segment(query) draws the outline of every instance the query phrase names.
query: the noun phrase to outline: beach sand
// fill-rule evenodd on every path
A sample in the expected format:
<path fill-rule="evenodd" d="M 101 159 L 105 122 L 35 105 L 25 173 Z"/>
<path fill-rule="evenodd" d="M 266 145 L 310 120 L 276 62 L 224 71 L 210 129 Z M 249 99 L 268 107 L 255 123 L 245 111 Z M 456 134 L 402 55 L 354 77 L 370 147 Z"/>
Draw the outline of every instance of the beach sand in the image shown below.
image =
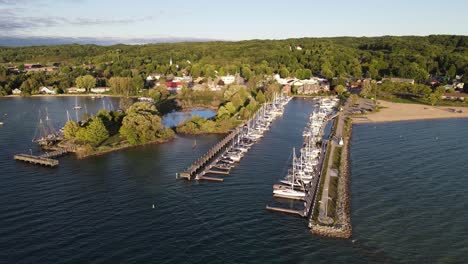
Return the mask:
<path fill-rule="evenodd" d="M 435 107 L 426 105 L 395 103 L 384 101 L 378 101 L 380 107 L 381 107 L 380 111 L 374 113 L 370 113 L 362 116 L 357 116 L 353 117 L 353 123 L 366 123 L 387 122 L 402 121 L 415 120 L 434 119 L 457 118 L 468 118 L 468 108 L 464 107 Z M 463 112 L 458 113 L 459 109 Z"/>

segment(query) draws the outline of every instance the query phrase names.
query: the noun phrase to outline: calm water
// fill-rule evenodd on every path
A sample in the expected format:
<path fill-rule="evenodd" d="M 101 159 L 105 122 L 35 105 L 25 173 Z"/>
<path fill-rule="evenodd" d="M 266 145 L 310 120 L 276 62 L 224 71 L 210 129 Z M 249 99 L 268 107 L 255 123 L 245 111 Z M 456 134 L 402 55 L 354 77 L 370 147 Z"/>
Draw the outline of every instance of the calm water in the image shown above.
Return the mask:
<path fill-rule="evenodd" d="M 0 262 L 5 263 L 117 263 L 309 263 L 432 262 L 447 263 L 462 262 L 468 258 L 468 233 L 465 222 L 468 216 L 464 186 L 468 186 L 466 157 L 468 126 L 465 120 L 427 121 L 355 126 L 352 153 L 352 186 L 354 237 L 358 242 L 324 239 L 309 235 L 306 221 L 293 216 L 272 213 L 265 210 L 265 205 L 272 202 L 271 187 L 286 170 L 292 146 L 300 147 L 302 140 L 302 131 L 311 109 L 311 101 L 297 99 L 290 102 L 283 117 L 275 122 L 262 141 L 253 147 L 224 183 L 200 182 L 188 182 L 175 179 L 175 173 L 183 169 L 218 140 L 220 136 L 197 136 L 197 149 L 192 150 L 193 137 L 181 136 L 169 143 L 132 149 L 78 161 L 71 156 L 60 159 L 60 166 L 54 170 L 12 161 L 12 154 L 33 148 L 30 142 L 37 121 L 37 109 L 47 106 L 50 115 L 59 122 L 65 120 L 64 109 L 74 106 L 74 98 L 0 98 L 0 118 L 5 124 L 0 130 Z M 101 102 L 83 98 L 90 113 L 101 107 Z"/>
<path fill-rule="evenodd" d="M 197 116 L 205 118 L 210 118 L 215 116 L 217 114 L 213 110 L 200 108 L 197 108 L 190 111 L 177 111 L 169 113 L 163 116 L 163 125 L 166 127 L 174 127 L 180 124 L 187 119 L 191 117 L 196 115 Z"/>

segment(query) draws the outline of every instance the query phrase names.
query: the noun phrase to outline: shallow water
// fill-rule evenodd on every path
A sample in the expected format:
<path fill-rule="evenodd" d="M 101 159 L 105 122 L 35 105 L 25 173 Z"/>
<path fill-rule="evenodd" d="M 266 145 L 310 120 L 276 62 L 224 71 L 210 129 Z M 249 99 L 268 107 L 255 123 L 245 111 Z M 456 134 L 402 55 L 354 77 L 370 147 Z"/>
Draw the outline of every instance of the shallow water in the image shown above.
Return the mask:
<path fill-rule="evenodd" d="M 297 99 L 290 102 L 283 117 L 274 122 L 271 129 L 259 143 L 254 146 L 223 183 L 175 180 L 175 173 L 182 170 L 219 140 L 220 136 L 196 136 L 197 148 L 191 149 L 195 136 L 179 136 L 172 142 L 130 149 L 84 160 L 77 160 L 71 156 L 60 158 L 60 166 L 54 170 L 13 161 L 11 156 L 18 152 L 38 151 L 31 142 L 37 120 L 37 109 L 47 106 L 51 117 L 58 122 L 66 119 L 63 109 L 74 106 L 74 98 L 0 98 L 0 120 L 6 123 L 0 130 L 0 259 L 3 263 L 55 263 L 59 262 L 134 263 L 343 263 L 398 262 L 404 263 L 435 262 L 461 262 L 468 258 L 468 232 L 464 223 L 468 213 L 466 208 L 467 164 L 462 161 L 468 146 L 464 138 L 468 132 L 466 120 L 424 121 L 355 126 L 351 153 L 352 175 L 352 216 L 355 244 L 348 240 L 332 240 L 312 236 L 308 231 L 306 221 L 297 217 L 265 211 L 265 205 L 273 202 L 272 186 L 286 171 L 292 147 L 298 148 L 302 142 L 302 131 L 312 107 L 311 100 Z M 97 111 L 102 103 L 86 99 L 89 111 Z"/>

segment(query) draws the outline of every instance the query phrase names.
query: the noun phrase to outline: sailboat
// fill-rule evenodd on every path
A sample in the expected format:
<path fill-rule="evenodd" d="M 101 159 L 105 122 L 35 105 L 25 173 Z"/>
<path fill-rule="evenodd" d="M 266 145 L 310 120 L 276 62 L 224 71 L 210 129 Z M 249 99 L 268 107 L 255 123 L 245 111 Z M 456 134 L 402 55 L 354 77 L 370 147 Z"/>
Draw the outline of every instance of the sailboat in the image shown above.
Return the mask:
<path fill-rule="evenodd" d="M 293 166 L 291 176 L 290 186 L 286 188 L 277 189 L 273 190 L 273 193 L 274 197 L 286 198 L 288 199 L 303 200 L 305 197 L 305 193 L 301 191 L 298 191 L 294 189 L 295 185 L 295 180 L 296 168 L 295 164 L 296 160 L 295 150 L 293 147 Z"/>
<path fill-rule="evenodd" d="M 77 98 L 79 97 L 75 97 L 76 101 L 75 99 L 75 106 L 73 108 L 77 110 L 82 108 L 79 104 L 78 106 L 78 102 Z"/>
<path fill-rule="evenodd" d="M 197 142 L 195 138 L 194 141 L 192 145 L 192 149 L 195 149 L 197 146 Z"/>

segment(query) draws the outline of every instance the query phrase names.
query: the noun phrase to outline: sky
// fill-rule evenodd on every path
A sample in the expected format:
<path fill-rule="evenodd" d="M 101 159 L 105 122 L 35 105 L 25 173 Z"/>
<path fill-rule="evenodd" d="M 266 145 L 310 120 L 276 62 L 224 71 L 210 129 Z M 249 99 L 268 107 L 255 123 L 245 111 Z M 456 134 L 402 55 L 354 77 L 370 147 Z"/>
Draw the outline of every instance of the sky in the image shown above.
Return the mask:
<path fill-rule="evenodd" d="M 176 0 L 0 0 L 0 36 L 45 37 L 153 38 L 192 38 L 226 40 L 265 39 L 277 39 L 305 37 L 352 36 L 412 35 L 447 34 L 468 35 L 468 22 L 464 15 L 468 7 L 468 0 L 446 0 L 442 1 L 428 0 L 320 0 Z"/>

